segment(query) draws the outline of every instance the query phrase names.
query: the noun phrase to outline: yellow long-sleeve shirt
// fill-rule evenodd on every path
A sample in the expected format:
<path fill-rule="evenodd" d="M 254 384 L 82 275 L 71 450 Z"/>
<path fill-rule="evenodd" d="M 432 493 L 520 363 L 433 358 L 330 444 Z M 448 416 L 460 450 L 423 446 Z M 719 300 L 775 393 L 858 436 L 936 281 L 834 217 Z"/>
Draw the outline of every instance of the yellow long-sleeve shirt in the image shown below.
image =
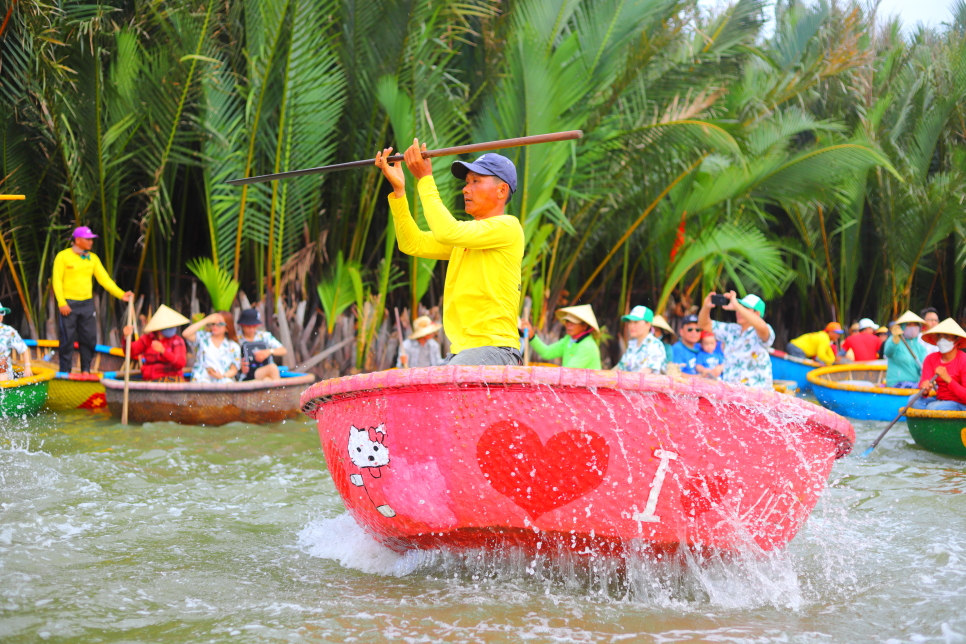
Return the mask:
<path fill-rule="evenodd" d="M 97 279 L 98 283 L 106 290 L 119 299 L 123 297 L 125 292 L 118 287 L 108 274 L 98 257 L 93 252 L 89 253 L 89 260 L 84 258 L 69 248 L 57 254 L 54 261 L 52 281 L 52 287 L 59 307 L 64 306 L 67 300 L 86 300 L 92 298 L 92 277 Z"/>
<path fill-rule="evenodd" d="M 465 222 L 456 220 L 442 203 L 433 176 L 426 176 L 416 184 L 430 232 L 421 231 L 411 215 L 407 199 L 397 199 L 391 192 L 389 201 L 400 250 L 409 255 L 433 259 L 449 260 L 444 287 L 444 329 L 451 342 L 451 353 L 484 346 L 520 347 L 517 316 L 521 293 L 521 268 L 524 250 L 524 232 L 517 218 L 507 215 Z"/>
<path fill-rule="evenodd" d="M 810 358 L 823 362 L 827 365 L 834 363 L 836 357 L 831 345 L 832 340 L 825 330 L 821 331 L 802 335 L 797 338 L 793 339 L 790 343 L 798 347 Z"/>

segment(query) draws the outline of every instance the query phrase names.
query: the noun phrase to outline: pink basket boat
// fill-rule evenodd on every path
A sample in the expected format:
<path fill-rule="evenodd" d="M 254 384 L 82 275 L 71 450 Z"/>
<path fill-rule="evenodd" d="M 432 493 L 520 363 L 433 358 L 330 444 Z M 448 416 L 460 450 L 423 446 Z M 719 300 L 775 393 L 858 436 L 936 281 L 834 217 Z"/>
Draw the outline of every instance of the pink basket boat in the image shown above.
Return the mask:
<path fill-rule="evenodd" d="M 621 553 L 627 544 L 642 544 L 660 553 L 682 547 L 720 551 L 743 549 L 753 544 L 765 550 L 783 547 L 796 535 L 823 491 L 834 460 L 850 452 L 856 436 L 846 419 L 806 401 L 772 392 L 723 384 L 697 378 L 681 380 L 656 375 L 540 367 L 437 367 L 371 373 L 319 382 L 301 395 L 302 411 L 316 419 L 329 472 L 352 517 L 379 541 L 395 551 L 436 548 L 566 548 L 579 553 Z"/>

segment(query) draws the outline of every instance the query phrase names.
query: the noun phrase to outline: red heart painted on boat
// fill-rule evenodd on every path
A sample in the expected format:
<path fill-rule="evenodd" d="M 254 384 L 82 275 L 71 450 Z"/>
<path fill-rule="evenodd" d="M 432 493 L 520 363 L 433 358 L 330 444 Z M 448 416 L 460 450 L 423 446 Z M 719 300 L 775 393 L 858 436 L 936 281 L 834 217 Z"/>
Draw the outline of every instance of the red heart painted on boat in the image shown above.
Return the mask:
<path fill-rule="evenodd" d="M 544 513 L 562 506 L 590 492 L 602 483 L 609 463 L 609 447 L 605 439 L 598 434 L 590 431 L 571 430 L 558 433 L 551 437 L 545 445 L 531 428 L 519 422 L 500 421 L 486 429 L 478 442 L 477 451 L 478 463 L 484 475 L 493 487 L 523 509 L 535 520 Z"/>

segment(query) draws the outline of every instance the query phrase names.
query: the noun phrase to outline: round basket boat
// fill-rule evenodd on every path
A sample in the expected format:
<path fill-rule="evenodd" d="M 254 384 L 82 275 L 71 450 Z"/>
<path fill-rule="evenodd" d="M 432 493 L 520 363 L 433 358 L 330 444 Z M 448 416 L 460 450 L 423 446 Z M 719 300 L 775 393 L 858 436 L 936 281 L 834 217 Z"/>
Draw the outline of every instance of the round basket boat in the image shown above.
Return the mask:
<path fill-rule="evenodd" d="M 932 452 L 961 459 L 966 459 L 966 412 L 921 410 L 917 409 L 906 409 L 905 414 L 910 434 L 916 443 L 922 447 Z"/>
<path fill-rule="evenodd" d="M 916 393 L 916 389 L 891 388 L 884 386 L 886 365 L 879 363 L 858 363 L 822 367 L 809 372 L 807 377 L 812 387 L 812 392 L 822 405 L 841 415 L 860 420 L 892 421 L 907 402 L 910 395 Z"/>
<path fill-rule="evenodd" d="M 146 382 L 131 379 L 129 391 L 129 422 L 139 423 L 168 421 L 187 425 L 218 426 L 233 422 L 243 422 L 253 424 L 269 424 L 296 417 L 299 412 L 299 397 L 304 388 L 315 381 L 315 375 L 283 371 L 281 381 L 250 381 L 225 384 L 184 382 L 180 383 Z M 102 381 L 106 390 L 107 406 L 114 417 L 121 418 L 124 386 L 123 374 L 107 373 Z"/>
<path fill-rule="evenodd" d="M 302 394 L 302 410 L 316 420 L 330 475 L 354 519 L 383 544 L 397 551 L 422 548 L 564 548 L 580 553 L 621 551 L 629 543 L 642 544 L 661 552 L 685 546 L 718 550 L 783 547 L 795 535 L 818 500 L 834 460 L 850 451 L 856 435 L 846 420 L 818 406 L 790 396 L 701 379 L 563 368 L 447 366 L 371 373 L 323 381 Z"/>
<path fill-rule="evenodd" d="M 806 375 L 811 371 L 822 366 L 819 362 L 812 360 L 793 356 L 781 351 L 769 349 L 773 379 L 784 381 L 794 381 L 799 391 L 803 393 L 811 393 L 811 386 Z"/>
<path fill-rule="evenodd" d="M 33 362 L 57 373 L 50 382 L 46 405 L 46 411 L 66 411 L 78 409 L 97 411 L 106 411 L 105 387 L 100 382 L 101 372 L 122 369 L 124 361 L 124 353 L 122 349 L 96 344 L 94 358 L 91 365 L 94 375 L 80 375 L 79 351 L 75 349 L 73 360 L 73 371 L 69 373 L 59 371 L 57 352 L 60 342 L 53 340 L 24 340 L 30 350 Z"/>
<path fill-rule="evenodd" d="M 23 377 L 0 382 L 0 417 L 16 417 L 37 414 L 43 407 L 47 399 L 49 384 L 54 377 L 54 370 L 32 365 L 33 376 Z M 22 367 L 15 367 L 16 373 L 22 373 Z"/>

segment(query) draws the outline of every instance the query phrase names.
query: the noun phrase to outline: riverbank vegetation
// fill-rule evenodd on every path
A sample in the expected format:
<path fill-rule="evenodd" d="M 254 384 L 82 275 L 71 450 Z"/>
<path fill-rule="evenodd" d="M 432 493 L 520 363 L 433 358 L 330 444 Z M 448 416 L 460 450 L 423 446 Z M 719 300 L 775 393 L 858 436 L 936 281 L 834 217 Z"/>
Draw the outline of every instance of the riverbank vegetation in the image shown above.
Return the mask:
<path fill-rule="evenodd" d="M 928 30 L 878 18 L 856 4 L 784 1 L 774 6 L 743 0 L 709 13 L 690 0 L 279 0 L 59 3 L 5 0 L 0 52 L 0 192 L 27 195 L 23 202 L 0 202 L 0 300 L 23 313 L 18 326 L 31 337 L 56 337 L 50 281 L 52 259 L 75 225 L 91 225 L 101 236 L 95 249 L 121 286 L 143 295 L 143 313 L 164 302 L 182 310 L 203 309 L 237 287 L 235 306 L 258 301 L 296 364 L 328 348 L 328 371 L 385 368 L 391 359 L 392 308 L 410 311 L 439 306 L 444 265 L 401 255 L 388 222 L 387 186 L 374 168 L 235 188 L 224 180 L 366 158 L 385 146 L 403 147 L 416 136 L 433 148 L 570 129 L 584 129 L 584 139 L 506 151 L 519 170 L 519 187 L 509 211 L 524 222 L 527 244 L 522 285 L 538 325 L 549 326 L 555 306 L 591 302 L 613 333 L 619 315 L 641 302 L 672 318 L 710 288 L 762 294 L 780 336 L 866 315 L 884 322 L 906 308 L 932 304 L 948 315 L 963 316 L 966 250 L 966 2 L 956 0 L 949 24 Z M 458 186 L 444 158 L 433 162 L 438 183 L 459 216 Z M 120 307 L 101 297 L 102 319 L 120 319 Z"/>

